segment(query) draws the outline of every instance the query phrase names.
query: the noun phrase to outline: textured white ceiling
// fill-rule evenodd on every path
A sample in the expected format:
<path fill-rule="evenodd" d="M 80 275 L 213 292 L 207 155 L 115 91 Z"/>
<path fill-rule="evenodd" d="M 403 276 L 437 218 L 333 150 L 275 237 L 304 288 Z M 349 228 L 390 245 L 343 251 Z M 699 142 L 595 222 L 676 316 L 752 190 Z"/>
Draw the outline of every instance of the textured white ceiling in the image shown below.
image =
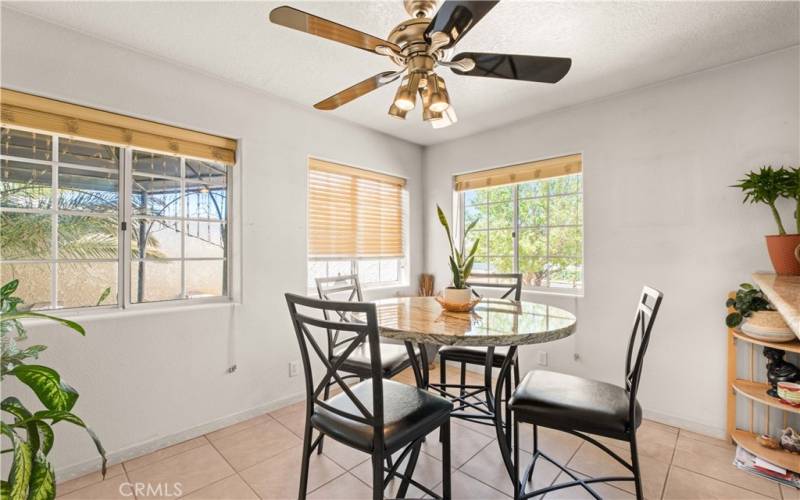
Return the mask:
<path fill-rule="evenodd" d="M 388 85 L 337 110 L 325 112 L 416 143 L 428 145 L 463 136 L 546 111 L 575 104 L 800 43 L 800 2 L 530 2 L 503 0 L 462 41 L 456 50 L 572 57 L 572 70 L 559 84 L 553 85 L 458 76 L 442 68 L 460 122 L 450 128 L 434 130 L 422 122 L 417 109 L 403 122 L 386 115 L 396 85 Z M 386 58 L 268 23 L 266 14 L 279 3 L 263 2 L 73 2 L 3 2 L 5 6 L 232 80 L 308 106 L 371 75 L 396 68 Z M 385 38 L 394 26 L 408 17 L 400 0 L 388 2 L 323 2 L 291 1 L 292 6 Z"/>

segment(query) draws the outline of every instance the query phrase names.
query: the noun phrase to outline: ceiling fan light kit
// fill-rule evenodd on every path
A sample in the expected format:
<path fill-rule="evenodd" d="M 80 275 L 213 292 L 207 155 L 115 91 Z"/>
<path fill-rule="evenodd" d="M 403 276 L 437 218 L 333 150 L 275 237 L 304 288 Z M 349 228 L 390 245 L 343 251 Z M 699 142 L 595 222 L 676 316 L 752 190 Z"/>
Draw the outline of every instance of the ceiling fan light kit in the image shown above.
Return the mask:
<path fill-rule="evenodd" d="M 421 96 L 423 121 L 430 123 L 434 129 L 453 125 L 457 120 L 444 79 L 434 71 L 438 65 L 448 68 L 457 75 L 487 77 L 546 83 L 556 83 L 566 75 L 571 66 L 571 60 L 566 58 L 484 53 L 462 53 L 450 58 L 453 46 L 497 4 L 499 0 L 446 0 L 431 19 L 438 0 L 404 0 L 404 6 L 411 18 L 402 22 L 393 29 L 385 40 L 287 6 L 278 7 L 270 12 L 269 19 L 276 24 L 355 47 L 387 57 L 402 69 L 375 75 L 317 103 L 314 107 L 321 110 L 333 110 L 403 76 L 387 114 L 404 120 L 408 112 L 416 107 L 417 94 Z"/>

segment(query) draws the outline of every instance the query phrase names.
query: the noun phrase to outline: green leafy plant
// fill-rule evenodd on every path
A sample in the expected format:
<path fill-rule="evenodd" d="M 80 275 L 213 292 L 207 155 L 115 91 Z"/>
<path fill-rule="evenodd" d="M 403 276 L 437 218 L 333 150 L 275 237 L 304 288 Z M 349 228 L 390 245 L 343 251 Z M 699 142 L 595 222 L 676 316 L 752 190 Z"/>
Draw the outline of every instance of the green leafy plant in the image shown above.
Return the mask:
<path fill-rule="evenodd" d="M 770 207 L 773 217 L 778 227 L 779 235 L 785 235 L 786 232 L 782 222 L 781 217 L 776 207 L 776 201 L 781 197 L 788 197 L 788 193 L 791 189 L 790 181 L 791 175 L 789 171 L 785 168 L 775 169 L 770 166 L 766 166 L 761 168 L 758 172 L 750 172 L 736 184 L 730 187 L 736 187 L 741 189 L 745 194 L 743 202 L 758 203 L 764 203 Z"/>
<path fill-rule="evenodd" d="M 91 438 L 102 459 L 102 474 L 106 473 L 106 460 L 104 448 L 96 435 L 72 410 L 79 396 L 78 392 L 62 380 L 58 372 L 49 367 L 26 363 L 31 359 L 38 359 L 40 353 L 47 348 L 43 345 L 32 345 L 26 348 L 19 348 L 18 342 L 26 340 L 27 336 L 21 320 L 28 318 L 40 318 L 54 321 L 84 336 L 85 329 L 76 322 L 20 308 L 23 301 L 14 295 L 19 285 L 18 280 L 12 280 L 0 288 L 0 340 L 2 347 L 2 355 L 0 361 L 0 382 L 7 377 L 14 377 L 31 389 L 45 409 L 31 412 L 16 396 L 7 396 L 0 403 L 0 408 L 7 418 L 2 421 L 2 436 L 8 440 L 10 447 L 2 449 L 2 454 L 11 453 L 11 463 L 8 478 L 1 483 L 2 500 L 46 500 L 55 498 L 55 474 L 47 457 L 53 446 L 55 435 L 53 426 L 62 421 L 84 428 Z"/>
<path fill-rule="evenodd" d="M 753 312 L 767 310 L 775 310 L 761 291 L 748 283 L 742 283 L 736 293 L 734 298 L 729 298 L 726 302 L 726 306 L 735 310 L 727 315 L 725 322 L 729 328 L 734 328 L 740 325 L 746 317 L 751 316 Z"/>
<path fill-rule="evenodd" d="M 796 233 L 800 235 L 800 167 L 794 167 L 796 168 L 781 169 L 785 171 L 784 190 L 783 196 L 795 201 L 795 207 L 794 214 L 796 226 Z"/>
<path fill-rule="evenodd" d="M 445 229 L 448 239 L 451 254 L 449 257 L 450 268 L 453 277 L 452 282 L 453 287 L 457 289 L 462 289 L 466 288 L 466 282 L 470 276 L 476 252 L 481 238 L 477 238 L 468 252 L 465 252 L 465 241 L 470 231 L 474 228 L 478 221 L 478 218 L 467 225 L 458 246 L 454 244 L 449 223 L 446 216 L 441 208 L 437 204 L 437 213 L 440 222 Z"/>

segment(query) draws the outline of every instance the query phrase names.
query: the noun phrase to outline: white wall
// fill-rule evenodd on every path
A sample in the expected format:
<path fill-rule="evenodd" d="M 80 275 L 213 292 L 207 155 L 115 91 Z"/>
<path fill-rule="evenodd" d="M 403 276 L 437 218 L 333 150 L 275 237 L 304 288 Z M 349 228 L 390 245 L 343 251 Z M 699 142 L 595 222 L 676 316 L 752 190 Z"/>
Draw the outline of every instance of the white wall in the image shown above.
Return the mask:
<path fill-rule="evenodd" d="M 197 432 L 222 423 L 224 418 L 277 405 L 300 395 L 302 377 L 288 379 L 287 361 L 300 358 L 282 294 L 287 291 L 305 292 L 306 247 L 306 157 L 311 155 L 407 177 L 410 202 L 410 274 L 413 291 L 423 263 L 422 228 L 421 147 L 329 117 L 308 107 L 299 106 L 5 9 L 2 13 L 2 86 L 231 137 L 241 140 L 240 189 L 237 202 L 240 232 L 234 246 L 242 250 L 239 261 L 243 270 L 240 306 L 181 308 L 143 314 L 125 312 L 81 320 L 88 332 L 84 339 L 61 329 L 44 326 L 31 328 L 31 339 L 51 346 L 41 361 L 58 368 L 64 377 L 82 393 L 75 411 L 94 427 L 115 460 L 148 444 L 163 444 L 163 438 L 184 431 Z M 55 464 L 62 475 L 78 472 L 95 455 L 87 437 L 62 425 L 54 450 Z M 225 373 L 233 362 L 239 366 L 234 374 Z"/>
<path fill-rule="evenodd" d="M 721 436 L 724 428 L 725 403 L 726 331 L 723 323 L 725 294 L 749 277 L 751 271 L 770 267 L 762 235 L 775 232 L 768 208 L 742 205 L 739 191 L 728 187 L 746 171 L 764 165 L 799 165 L 800 51 L 795 47 L 750 60 L 515 123 L 504 127 L 425 149 L 424 160 L 426 268 L 436 272 L 438 285 L 448 282 L 445 240 L 434 215 L 435 203 L 451 208 L 453 174 L 571 153 L 583 153 L 585 197 L 585 297 L 577 300 L 537 295 L 536 300 L 555 301 L 578 313 L 579 330 L 575 337 L 539 347 L 550 352 L 550 367 L 621 384 L 626 344 L 638 294 L 645 283 L 663 290 L 665 297 L 648 352 L 640 399 L 649 416 Z M 521 350 L 524 370 L 535 368 L 534 346 Z M 580 361 L 573 361 L 573 352 L 580 354 Z M 783 214 L 791 216 L 787 204 Z"/>

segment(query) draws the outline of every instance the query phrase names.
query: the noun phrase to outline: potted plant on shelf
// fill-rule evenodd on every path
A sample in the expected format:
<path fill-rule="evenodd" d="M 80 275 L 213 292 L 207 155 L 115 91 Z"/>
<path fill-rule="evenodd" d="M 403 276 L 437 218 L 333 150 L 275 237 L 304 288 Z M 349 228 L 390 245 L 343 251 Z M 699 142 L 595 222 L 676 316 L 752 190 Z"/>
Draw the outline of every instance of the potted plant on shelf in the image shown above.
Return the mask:
<path fill-rule="evenodd" d="M 452 275 L 452 285 L 444 289 L 444 301 L 449 304 L 460 305 L 470 304 L 472 300 L 472 291 L 466 284 L 471 272 L 480 239 L 476 239 L 468 252 L 465 248 L 465 241 L 470 231 L 474 228 L 478 221 L 478 218 L 466 226 L 460 241 L 460 245 L 456 246 L 453 240 L 449 223 L 442 209 L 437 204 L 437 211 L 439 220 L 446 232 L 448 239 L 450 251 L 449 264 Z"/>
<path fill-rule="evenodd" d="M 750 172 L 737 184 L 733 186 L 741 189 L 745 194 L 743 202 L 760 203 L 766 204 L 770 209 L 778 229 L 778 234 L 766 236 L 767 247 L 769 255 L 776 273 L 786 275 L 793 275 L 800 274 L 800 263 L 795 257 L 795 251 L 800 243 L 800 169 L 796 168 L 790 169 L 785 168 L 775 169 L 769 166 L 761 168 L 758 172 Z M 781 216 L 776 206 L 776 201 L 781 198 L 788 198 L 796 201 L 798 205 L 794 212 L 796 223 L 793 229 L 798 232 L 793 234 L 787 234 L 782 221 Z"/>
<path fill-rule="evenodd" d="M 29 410 L 16 396 L 4 395 L 1 406 L 8 419 L 4 418 L 2 425 L 3 453 L 9 452 L 10 465 L 7 479 L 2 481 L 2 500 L 53 499 L 56 493 L 54 469 L 47 458 L 54 444 L 54 425 L 62 421 L 82 428 L 89 434 L 102 460 L 101 470 L 104 477 L 106 470 L 106 460 L 105 451 L 96 435 L 72 410 L 78 398 L 78 392 L 63 381 L 58 373 L 50 367 L 28 363 L 30 359 L 36 359 L 47 346 L 35 344 L 21 349 L 17 343 L 26 340 L 26 332 L 20 320 L 28 318 L 37 318 L 55 321 L 85 336 L 85 331 L 79 324 L 65 319 L 23 309 L 18 307 L 23 301 L 13 295 L 18 287 L 18 280 L 12 280 L 0 288 L 0 339 L 2 346 L 2 358 L 0 362 L 0 381 L 13 376 L 31 389 L 45 409 L 36 411 Z"/>

